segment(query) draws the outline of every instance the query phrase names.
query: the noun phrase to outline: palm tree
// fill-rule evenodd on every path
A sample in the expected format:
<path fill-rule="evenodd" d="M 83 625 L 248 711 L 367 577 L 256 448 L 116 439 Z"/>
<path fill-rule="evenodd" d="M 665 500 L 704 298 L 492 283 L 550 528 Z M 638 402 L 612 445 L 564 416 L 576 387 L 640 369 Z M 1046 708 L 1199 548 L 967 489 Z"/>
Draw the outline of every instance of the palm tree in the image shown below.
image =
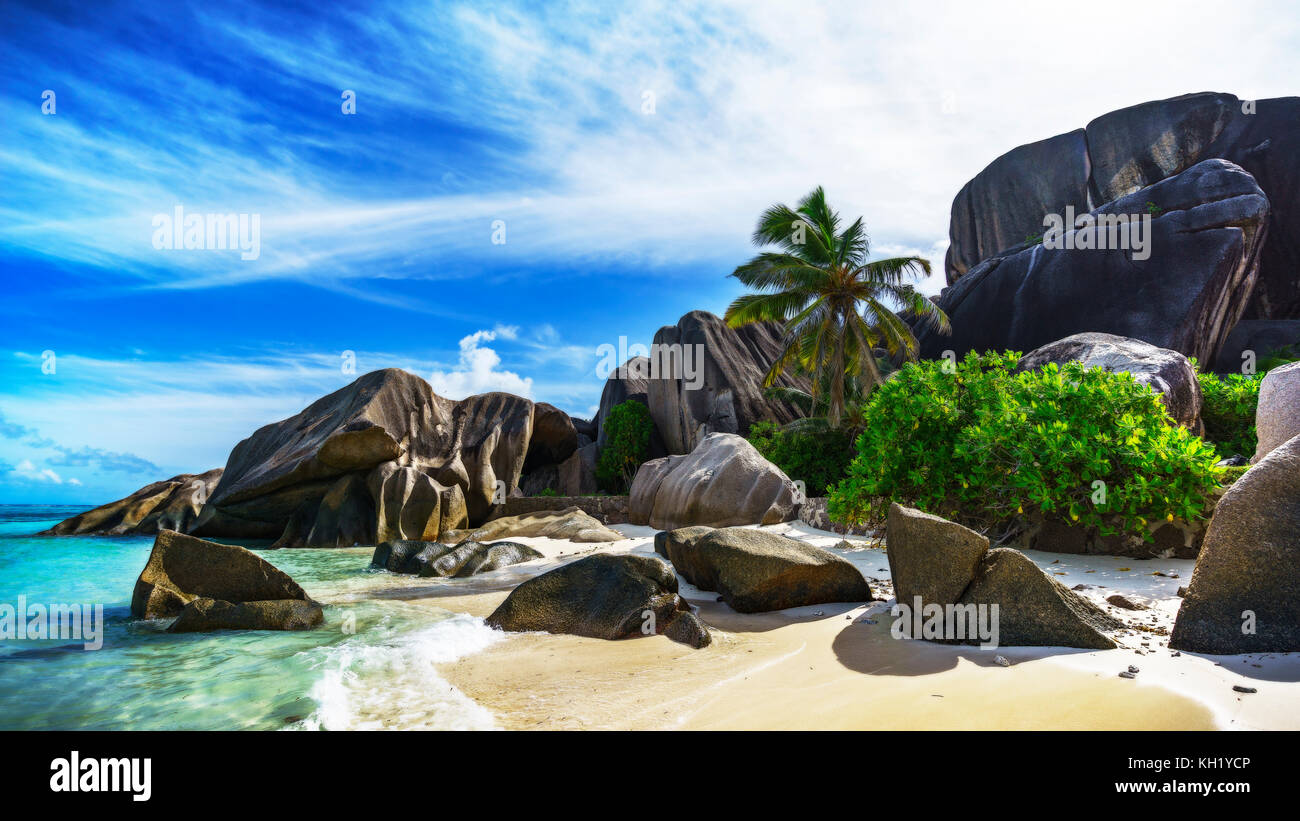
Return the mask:
<path fill-rule="evenodd" d="M 869 240 L 861 217 L 842 230 L 839 216 L 828 207 L 823 189 L 819 186 L 799 202 L 796 210 L 779 203 L 762 213 L 752 239 L 757 246 L 776 245 L 780 250 L 760 253 L 730 275 L 759 292 L 739 296 L 728 308 L 724 317 L 730 328 L 764 320 L 783 323 L 785 348 L 766 373 L 763 386 L 770 388 L 786 369 L 794 367 L 815 375 L 811 382 L 814 398 L 827 389 L 830 396 L 824 400 L 831 427 L 837 427 L 845 410 L 845 376 L 860 378 L 864 397 L 883 380 L 872 349 L 883 346 L 890 354 L 916 360 L 918 344 L 909 326 L 886 303 L 890 301 L 940 332 L 949 333 L 948 317 L 907 281 L 930 273 L 929 261 L 916 256 L 869 261 Z"/>

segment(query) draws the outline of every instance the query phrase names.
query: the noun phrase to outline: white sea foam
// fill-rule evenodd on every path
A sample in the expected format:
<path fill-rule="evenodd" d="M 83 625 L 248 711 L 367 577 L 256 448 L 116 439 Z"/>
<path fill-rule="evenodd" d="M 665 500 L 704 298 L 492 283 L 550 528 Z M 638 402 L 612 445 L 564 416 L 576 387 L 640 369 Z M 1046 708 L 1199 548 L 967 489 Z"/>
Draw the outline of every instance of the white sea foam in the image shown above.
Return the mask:
<path fill-rule="evenodd" d="M 393 630 L 389 621 L 321 651 L 320 677 L 309 691 L 318 708 L 299 726 L 304 729 L 349 730 L 398 729 L 496 729 L 495 716 L 460 692 L 438 675 L 433 665 L 454 661 L 483 649 L 501 638 L 501 633 L 486 626 L 481 620 L 458 613 L 429 626 L 405 632 Z"/>

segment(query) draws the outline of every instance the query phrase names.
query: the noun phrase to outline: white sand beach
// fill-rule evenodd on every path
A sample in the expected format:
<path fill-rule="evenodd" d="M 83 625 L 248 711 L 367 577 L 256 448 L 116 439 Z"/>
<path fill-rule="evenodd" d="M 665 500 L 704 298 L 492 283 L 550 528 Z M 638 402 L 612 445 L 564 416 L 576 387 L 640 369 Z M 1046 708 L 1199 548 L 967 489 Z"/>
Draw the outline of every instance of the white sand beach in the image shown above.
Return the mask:
<path fill-rule="evenodd" d="M 760 614 L 738 614 L 709 594 L 682 582 L 681 592 L 713 631 L 713 644 L 699 651 L 659 636 L 614 641 L 537 633 L 507 634 L 477 651 L 446 662 L 430 661 L 438 680 L 491 715 L 495 726 L 507 729 L 1300 729 L 1300 654 L 1213 657 L 1169 651 L 1167 635 L 1179 603 L 1177 588 L 1190 580 L 1193 561 L 1053 554 L 1030 551 L 1027 555 L 1066 585 L 1087 584 L 1080 592 L 1134 628 L 1119 634 L 1120 650 L 1087 651 L 1058 648 L 980 648 L 895 639 L 890 635 L 890 603 L 821 605 Z M 653 528 L 616 524 L 624 541 L 595 545 L 541 538 L 519 538 L 546 557 L 479 577 L 452 581 L 398 577 L 376 594 L 483 618 L 522 580 L 594 551 L 653 553 Z M 849 537 L 861 549 L 836 549 L 871 579 L 878 596 L 892 598 L 886 551 L 863 538 Z M 832 550 L 844 537 L 796 523 L 768 527 Z M 1151 609 L 1121 610 L 1104 602 L 1116 592 Z M 400 704 L 376 726 L 403 727 Z M 1132 680 L 1118 676 L 1132 665 L 1140 670 Z M 1253 694 L 1234 691 L 1234 685 L 1257 690 Z"/>

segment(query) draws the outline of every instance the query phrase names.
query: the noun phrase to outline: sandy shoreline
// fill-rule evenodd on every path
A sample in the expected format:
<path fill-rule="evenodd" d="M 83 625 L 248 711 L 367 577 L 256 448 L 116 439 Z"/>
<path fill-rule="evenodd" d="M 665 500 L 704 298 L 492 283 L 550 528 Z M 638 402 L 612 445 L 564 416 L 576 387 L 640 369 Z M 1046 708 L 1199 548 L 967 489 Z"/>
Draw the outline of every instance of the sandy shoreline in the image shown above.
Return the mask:
<path fill-rule="evenodd" d="M 1123 649 L 1101 651 L 1031 648 L 980 649 L 892 639 L 888 603 L 822 605 L 761 614 L 737 614 L 710 594 L 683 583 L 681 591 L 713 630 L 713 644 L 698 651 L 659 636 L 616 641 L 543 634 L 509 634 L 480 652 L 435 667 L 440 678 L 492 714 L 504 729 L 1288 729 L 1299 729 L 1300 654 L 1215 657 L 1172 653 L 1164 645 L 1178 602 L 1175 591 L 1190 578 L 1193 561 L 1029 553 L 1035 561 L 1069 585 L 1089 584 L 1082 592 L 1097 603 L 1115 591 L 1150 605 L 1150 611 L 1108 610 L 1125 621 L 1149 627 L 1119 636 Z M 407 582 L 375 594 L 483 618 L 522 580 L 591 551 L 653 553 L 653 529 L 619 524 L 628 540 L 596 546 L 539 538 L 520 538 L 547 557 L 473 580 Z M 877 594 L 892 598 L 886 553 L 878 548 L 839 551 L 871 578 Z M 844 537 L 795 524 L 773 527 L 829 549 Z M 1131 664 L 1141 669 L 1135 681 L 1118 677 Z M 1257 688 L 1253 695 L 1234 692 L 1233 684 Z"/>

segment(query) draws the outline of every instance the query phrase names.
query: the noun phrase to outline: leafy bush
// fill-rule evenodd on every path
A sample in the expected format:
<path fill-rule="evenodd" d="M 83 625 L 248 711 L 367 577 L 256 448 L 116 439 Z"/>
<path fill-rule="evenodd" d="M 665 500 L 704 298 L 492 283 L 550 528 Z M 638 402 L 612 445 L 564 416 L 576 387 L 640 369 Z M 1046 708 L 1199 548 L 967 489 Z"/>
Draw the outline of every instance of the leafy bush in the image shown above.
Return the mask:
<path fill-rule="evenodd" d="M 828 428 L 816 430 L 783 429 L 772 422 L 759 422 L 751 426 L 748 439 L 763 456 L 782 470 L 790 479 L 803 481 L 807 495 L 811 497 L 824 496 L 830 488 L 844 478 L 855 453 L 853 435 L 849 430 Z"/>
<path fill-rule="evenodd" d="M 547 487 L 535 495 L 541 497 L 557 497 L 561 494 L 555 488 Z"/>
<path fill-rule="evenodd" d="M 603 424 L 608 430 L 605 446 L 600 452 L 596 468 L 596 480 L 601 487 L 616 493 L 624 492 L 630 484 L 638 468 L 645 460 L 653 430 L 653 422 L 647 408 L 641 403 L 630 400 L 613 407 Z"/>
<path fill-rule="evenodd" d="M 1249 375 L 1233 374 L 1222 378 L 1212 373 L 1197 373 L 1203 397 L 1202 416 L 1205 426 L 1205 439 L 1214 444 L 1221 458 L 1226 458 L 1236 454 L 1249 458 L 1254 454 L 1257 444 L 1255 420 L 1262 374 Z"/>
<path fill-rule="evenodd" d="M 1086 368 L 1078 361 L 1015 374 L 1019 353 L 968 354 L 949 374 L 941 360 L 910 364 L 876 390 L 866 408 L 865 424 L 849 474 L 831 493 L 828 511 L 836 521 L 859 523 L 881 522 L 892 499 L 980 528 L 1001 528 L 1034 511 L 1110 535 L 1121 529 L 1146 536 L 1146 522 L 1166 518 L 1197 519 L 1220 474 L 1214 449 L 1171 421 L 1158 396 L 1127 373 Z"/>

